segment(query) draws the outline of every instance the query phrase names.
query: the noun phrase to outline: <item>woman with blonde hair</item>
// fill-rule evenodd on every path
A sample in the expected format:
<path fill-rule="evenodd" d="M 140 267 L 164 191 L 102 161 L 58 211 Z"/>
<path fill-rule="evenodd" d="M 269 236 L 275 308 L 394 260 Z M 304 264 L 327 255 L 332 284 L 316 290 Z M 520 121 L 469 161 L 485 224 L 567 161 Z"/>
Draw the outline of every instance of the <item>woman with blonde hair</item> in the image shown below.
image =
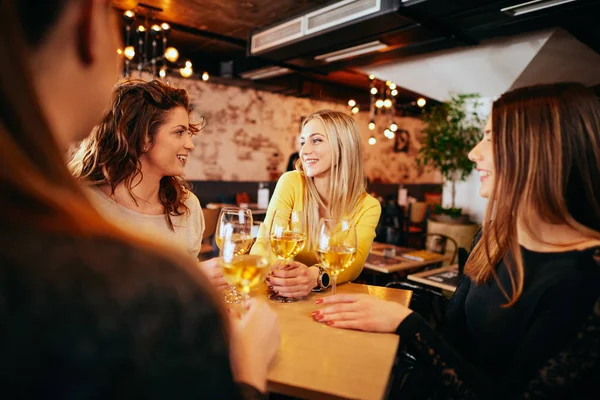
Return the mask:
<path fill-rule="evenodd" d="M 339 328 L 399 333 L 402 345 L 417 359 L 415 374 L 408 379 L 407 398 L 469 398 L 476 399 L 539 398 L 596 398 L 598 393 L 600 308 L 600 101 L 590 89 L 576 83 L 559 83 L 517 89 L 503 95 L 493 103 L 492 116 L 481 141 L 468 155 L 476 163 L 481 179 L 480 195 L 489 199 L 481 236 L 477 237 L 464 270 L 464 276 L 450 303 L 442 329 L 438 332 L 433 331 L 424 319 L 404 306 L 367 296 L 339 295 L 316 301 L 326 306 L 313 314 L 317 320 Z"/>
<path fill-rule="evenodd" d="M 121 67 L 116 51 L 120 44 L 117 16 L 107 0 L 0 0 L 0 152 L 0 355 L 0 383 L 6 392 L 19 399 L 116 398 L 258 398 L 266 389 L 267 368 L 280 343 L 275 313 L 264 303 L 256 302 L 241 320 L 229 319 L 207 279 L 181 250 L 131 234 L 110 222 L 95 209 L 64 163 L 64 151 L 72 141 L 81 140 L 99 122 Z"/>
<path fill-rule="evenodd" d="M 287 172 L 279 179 L 268 208 L 264 226 L 270 226 L 276 210 L 287 210 L 302 211 L 307 231 L 304 249 L 296 256 L 294 261 L 287 265 L 281 262 L 273 268 L 272 274 L 267 278 L 271 290 L 286 298 L 297 298 L 307 296 L 313 289 L 318 290 L 327 286 L 329 278 L 326 272 L 318 265 L 315 253 L 315 244 L 320 218 L 338 219 L 342 218 L 351 219 L 356 228 L 358 246 L 355 260 L 352 265 L 340 274 L 338 279 L 340 283 L 356 279 L 361 272 L 375 235 L 375 229 L 381 213 L 380 203 L 367 193 L 362 160 L 362 146 L 359 130 L 353 118 L 341 112 L 326 110 L 321 110 L 309 115 L 303 122 L 300 135 L 300 157 L 296 164 L 296 171 Z M 261 251 L 262 245 L 259 239 L 251 251 Z"/>

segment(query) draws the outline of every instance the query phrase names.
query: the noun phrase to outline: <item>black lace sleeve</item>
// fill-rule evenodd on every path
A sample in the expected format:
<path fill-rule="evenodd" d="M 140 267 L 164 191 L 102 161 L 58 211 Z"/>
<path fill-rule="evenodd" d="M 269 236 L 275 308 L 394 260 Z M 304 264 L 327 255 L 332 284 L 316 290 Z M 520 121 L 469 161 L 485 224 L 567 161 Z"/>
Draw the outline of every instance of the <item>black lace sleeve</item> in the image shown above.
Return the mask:
<path fill-rule="evenodd" d="M 521 346 L 522 351 L 516 353 L 514 364 L 504 376 L 489 376 L 476 366 L 464 359 L 449 342 L 432 329 L 422 317 L 414 312 L 402 322 L 396 331 L 400 336 L 400 340 L 428 371 L 428 382 L 436 393 L 442 393 L 443 398 L 478 399 L 503 399 L 520 397 L 524 399 L 545 398 L 554 398 L 582 391 L 586 385 L 594 384 L 600 387 L 600 383 L 595 375 L 600 367 L 599 363 L 600 347 L 600 298 L 598 298 L 592 312 L 578 330 L 576 335 L 560 348 L 563 350 L 541 360 L 546 360 L 541 369 L 536 368 L 532 373 L 527 373 L 528 359 L 523 353 L 543 354 L 543 350 L 538 343 L 540 335 L 549 335 L 551 331 L 549 327 L 553 325 L 557 317 L 563 316 L 570 311 L 564 308 L 556 308 L 537 319 L 532 325 L 528 334 Z M 559 293 L 552 293 L 549 298 L 556 298 Z M 526 375 L 531 376 L 523 383 L 522 378 Z M 600 388 L 595 388 L 596 394 Z"/>

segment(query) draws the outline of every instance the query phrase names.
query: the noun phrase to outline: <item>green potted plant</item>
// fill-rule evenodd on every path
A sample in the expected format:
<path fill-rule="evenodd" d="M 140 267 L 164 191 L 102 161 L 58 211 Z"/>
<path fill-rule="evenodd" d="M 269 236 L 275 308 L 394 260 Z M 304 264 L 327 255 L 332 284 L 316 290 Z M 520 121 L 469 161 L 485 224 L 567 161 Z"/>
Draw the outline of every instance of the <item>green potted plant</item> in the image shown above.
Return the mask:
<path fill-rule="evenodd" d="M 481 140 L 483 128 L 485 121 L 477 111 L 480 107 L 480 96 L 476 94 L 454 94 L 448 102 L 431 106 L 423 111 L 422 120 L 428 125 L 422 132 L 421 148 L 418 153 L 417 164 L 422 167 L 427 166 L 439 169 L 445 182 L 451 182 L 451 192 L 452 202 L 450 208 L 436 207 L 434 213 L 438 215 L 445 215 L 451 219 L 460 219 L 462 210 L 455 207 L 456 187 L 456 182 L 466 180 L 476 166 L 468 158 L 469 151 Z"/>

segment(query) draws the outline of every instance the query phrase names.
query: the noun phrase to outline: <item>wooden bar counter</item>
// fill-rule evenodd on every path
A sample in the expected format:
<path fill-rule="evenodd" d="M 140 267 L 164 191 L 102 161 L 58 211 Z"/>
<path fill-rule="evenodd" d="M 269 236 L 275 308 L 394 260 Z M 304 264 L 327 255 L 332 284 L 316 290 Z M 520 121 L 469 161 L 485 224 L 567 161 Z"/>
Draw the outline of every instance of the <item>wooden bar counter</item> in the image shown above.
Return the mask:
<path fill-rule="evenodd" d="M 323 293 L 313 293 L 303 300 L 293 303 L 283 303 L 269 302 L 277 313 L 282 333 L 282 343 L 279 352 L 270 369 L 268 376 L 268 391 L 309 399 L 320 398 L 380 399 L 384 397 L 399 341 L 398 336 L 393 334 L 379 334 L 333 328 L 317 322 L 312 319 L 311 313 L 321 306 L 314 303 L 317 298 L 331 295 L 329 290 Z M 348 283 L 338 286 L 338 293 L 369 294 L 388 300 L 396 301 L 408 306 L 412 292 L 396 289 L 389 289 L 381 287 Z M 261 288 L 251 295 L 258 297 L 265 295 L 266 288 Z"/>

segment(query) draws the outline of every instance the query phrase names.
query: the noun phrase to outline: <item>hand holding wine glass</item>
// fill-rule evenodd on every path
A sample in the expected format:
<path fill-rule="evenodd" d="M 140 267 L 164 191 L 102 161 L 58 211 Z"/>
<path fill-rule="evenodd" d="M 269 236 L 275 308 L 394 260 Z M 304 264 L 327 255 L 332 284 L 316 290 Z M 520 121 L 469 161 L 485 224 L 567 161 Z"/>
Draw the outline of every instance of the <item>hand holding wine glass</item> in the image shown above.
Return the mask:
<path fill-rule="evenodd" d="M 294 268 L 293 258 L 301 252 L 304 247 L 306 239 L 306 227 L 302 211 L 286 210 L 276 210 L 271 224 L 270 235 L 270 242 L 273 253 L 278 257 L 281 262 L 280 265 L 285 263 L 285 268 Z M 269 299 L 280 302 L 293 302 L 298 300 L 298 298 L 280 296 L 276 293 L 270 293 Z M 289 279 L 296 279 L 291 277 Z"/>
<path fill-rule="evenodd" d="M 357 243 L 356 230 L 349 220 L 343 219 L 321 219 L 319 226 L 316 248 L 317 256 L 322 267 L 330 273 L 332 280 L 332 294 L 336 295 L 336 284 L 338 275 L 350 266 L 354 261 L 356 255 Z"/>

